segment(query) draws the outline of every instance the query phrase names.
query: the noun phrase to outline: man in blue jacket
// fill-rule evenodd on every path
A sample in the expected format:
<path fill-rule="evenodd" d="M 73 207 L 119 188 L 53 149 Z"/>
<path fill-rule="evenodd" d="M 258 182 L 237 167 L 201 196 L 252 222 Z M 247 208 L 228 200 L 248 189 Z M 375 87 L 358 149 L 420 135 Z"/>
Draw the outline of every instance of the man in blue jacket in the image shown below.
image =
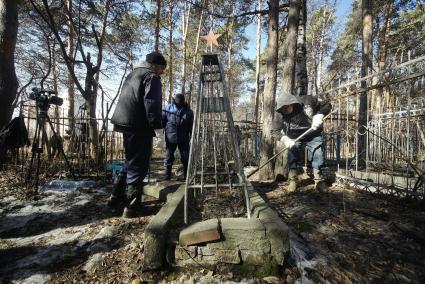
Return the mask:
<path fill-rule="evenodd" d="M 143 181 L 148 172 L 150 159 L 151 158 L 153 137 L 155 137 L 155 129 L 162 129 L 162 87 L 160 75 L 163 74 L 167 64 L 165 59 L 159 52 L 153 52 L 146 55 L 146 60 L 136 65 L 133 70 L 125 79 L 116 108 L 111 120 L 114 125 L 114 130 L 123 133 L 123 141 L 125 153 L 125 164 L 126 172 L 120 175 L 118 182 L 114 186 L 112 194 L 107 204 L 114 207 L 125 201 L 125 208 L 123 213 L 123 217 L 135 217 L 141 205 L 141 199 L 143 188 Z M 125 195 L 124 193 L 125 184 L 127 188 Z"/>
<path fill-rule="evenodd" d="M 193 122 L 193 113 L 189 106 L 185 101 L 184 94 L 176 94 L 171 104 L 167 105 L 162 114 L 162 122 L 165 128 L 166 154 L 165 161 L 166 171 L 166 175 L 165 179 L 170 180 L 172 173 L 172 166 L 175 159 L 174 154 L 177 147 L 179 150 L 181 160 L 184 170 L 184 177 L 186 177 L 188 164 L 190 144 L 190 138 Z"/>
<path fill-rule="evenodd" d="M 272 126 L 271 134 L 278 139 L 289 149 L 288 154 L 288 163 L 289 171 L 288 178 L 289 182 L 288 191 L 291 192 L 296 190 L 298 181 L 298 174 L 302 169 L 302 164 L 301 155 L 304 150 L 304 145 L 307 149 L 307 157 L 308 167 L 313 169 L 315 188 L 320 191 L 325 191 L 327 186 L 322 176 L 321 170 L 324 164 L 323 145 L 323 140 L 322 136 L 323 128 L 323 117 L 331 112 L 332 107 L 329 102 L 320 100 L 316 97 L 310 96 L 303 96 L 297 97 L 289 93 L 281 95 L 277 98 L 276 111 Z M 310 128 L 313 130 L 299 141 L 295 142 L 294 140 Z"/>

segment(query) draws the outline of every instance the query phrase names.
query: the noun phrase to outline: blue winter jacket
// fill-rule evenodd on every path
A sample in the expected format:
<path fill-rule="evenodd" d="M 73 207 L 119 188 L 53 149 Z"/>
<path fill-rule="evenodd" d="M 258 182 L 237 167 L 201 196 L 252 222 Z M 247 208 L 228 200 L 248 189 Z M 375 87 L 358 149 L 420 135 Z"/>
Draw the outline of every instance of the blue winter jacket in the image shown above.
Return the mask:
<path fill-rule="evenodd" d="M 189 143 L 193 122 L 193 112 L 190 108 L 187 103 L 179 107 L 174 103 L 168 105 L 163 109 L 162 118 L 162 123 L 165 129 L 165 136 L 166 142 L 171 143 Z"/>

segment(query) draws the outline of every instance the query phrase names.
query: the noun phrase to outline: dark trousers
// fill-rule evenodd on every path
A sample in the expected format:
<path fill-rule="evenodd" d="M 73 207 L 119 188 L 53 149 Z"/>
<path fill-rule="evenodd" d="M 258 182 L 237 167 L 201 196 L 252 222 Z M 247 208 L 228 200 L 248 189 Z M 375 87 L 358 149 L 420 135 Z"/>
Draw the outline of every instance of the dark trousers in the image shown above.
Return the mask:
<path fill-rule="evenodd" d="M 152 136 L 143 136 L 139 134 L 131 133 L 123 133 L 123 141 L 125 153 L 125 167 L 127 172 L 127 176 L 126 181 L 128 185 L 135 185 L 142 184 L 144 179 L 148 173 L 150 160 L 151 159 L 153 138 Z"/>
<path fill-rule="evenodd" d="M 185 169 L 187 168 L 189 156 L 189 151 L 190 147 L 188 142 L 182 143 L 171 143 L 167 141 L 166 142 L 166 155 L 165 160 L 164 162 L 166 166 L 172 166 L 175 159 L 174 155 L 177 148 L 179 149 L 180 157 L 181 157 L 181 161 Z"/>
<path fill-rule="evenodd" d="M 302 142 L 298 142 L 288 151 L 288 163 L 289 169 L 300 169 L 302 166 L 301 154 L 304 149 L 304 144 L 307 150 L 307 167 L 320 170 L 324 163 L 324 159 L 322 147 L 323 143 L 323 139 L 322 136 L 317 136 Z"/>

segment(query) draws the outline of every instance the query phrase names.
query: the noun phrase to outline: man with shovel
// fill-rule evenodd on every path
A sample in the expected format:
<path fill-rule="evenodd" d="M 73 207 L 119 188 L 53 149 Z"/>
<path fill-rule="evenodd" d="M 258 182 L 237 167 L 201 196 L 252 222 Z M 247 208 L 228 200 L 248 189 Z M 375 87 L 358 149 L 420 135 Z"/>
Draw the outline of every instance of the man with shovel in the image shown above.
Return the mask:
<path fill-rule="evenodd" d="M 322 131 L 323 133 L 323 118 L 330 113 L 332 107 L 330 103 L 326 101 L 320 101 L 317 97 L 309 96 L 303 96 L 297 97 L 290 93 L 286 93 L 278 97 L 277 101 L 276 110 L 271 132 L 273 136 L 279 139 L 288 149 L 288 165 L 289 169 L 288 180 L 289 181 L 288 192 L 296 191 L 298 179 L 298 175 L 302 170 L 302 165 L 301 154 L 305 146 L 307 150 L 307 158 L 308 162 L 307 167 L 313 169 L 315 188 L 320 191 L 324 191 L 328 188 L 321 174 L 321 169 L 324 164 Z M 300 136 L 307 131 L 307 133 L 300 139 L 296 139 Z"/>

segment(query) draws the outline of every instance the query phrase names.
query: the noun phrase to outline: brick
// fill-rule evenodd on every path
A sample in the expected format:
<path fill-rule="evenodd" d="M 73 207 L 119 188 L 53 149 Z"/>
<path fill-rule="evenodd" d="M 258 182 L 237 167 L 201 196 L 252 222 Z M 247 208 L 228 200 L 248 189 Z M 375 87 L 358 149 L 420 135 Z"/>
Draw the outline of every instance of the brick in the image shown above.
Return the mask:
<path fill-rule="evenodd" d="M 204 221 L 195 223 L 184 229 L 180 232 L 179 239 L 179 244 L 183 246 L 191 245 L 210 242 L 220 240 L 221 236 L 220 236 L 218 220 L 216 219 L 212 219 Z"/>

